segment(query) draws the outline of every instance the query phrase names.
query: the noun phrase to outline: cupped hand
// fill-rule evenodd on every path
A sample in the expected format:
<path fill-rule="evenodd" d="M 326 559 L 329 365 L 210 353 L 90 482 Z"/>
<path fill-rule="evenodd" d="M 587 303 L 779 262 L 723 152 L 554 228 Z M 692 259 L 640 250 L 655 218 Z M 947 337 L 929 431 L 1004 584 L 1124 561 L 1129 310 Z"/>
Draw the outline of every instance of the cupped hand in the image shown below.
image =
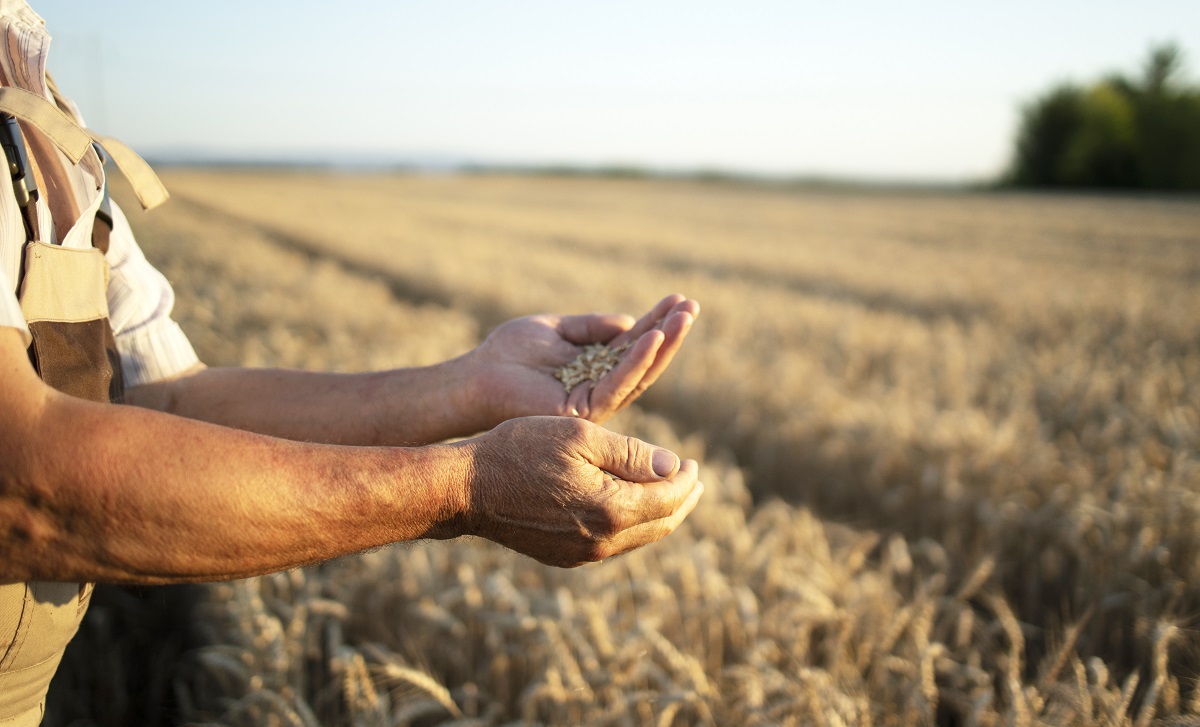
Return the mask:
<path fill-rule="evenodd" d="M 637 399 L 667 368 L 699 313 L 699 303 L 677 294 L 665 297 L 640 319 L 618 314 L 565 315 L 537 315 L 510 321 L 496 328 L 472 354 L 479 371 L 480 396 L 495 423 L 519 416 L 546 415 L 577 416 L 600 424 Z M 597 382 L 583 381 L 568 393 L 554 374 L 558 369 L 574 360 L 588 344 L 601 343 L 614 349 L 626 346 L 616 367 Z"/>
<path fill-rule="evenodd" d="M 470 449 L 471 464 L 466 509 L 454 534 L 479 535 L 552 566 L 572 567 L 610 557 L 661 539 L 675 530 L 696 505 L 705 488 L 697 478 L 697 462 L 690 460 L 682 462 L 672 452 L 607 430 L 583 420 L 559 417 L 529 417 L 509 420 L 481 437 L 456 444 Z"/>

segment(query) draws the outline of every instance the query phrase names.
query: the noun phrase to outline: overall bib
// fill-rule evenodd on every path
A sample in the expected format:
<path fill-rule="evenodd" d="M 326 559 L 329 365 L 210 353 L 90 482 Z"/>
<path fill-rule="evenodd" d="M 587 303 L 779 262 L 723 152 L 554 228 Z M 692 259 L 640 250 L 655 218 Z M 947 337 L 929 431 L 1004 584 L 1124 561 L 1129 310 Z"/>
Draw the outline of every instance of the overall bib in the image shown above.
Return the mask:
<path fill-rule="evenodd" d="M 28 355 L 45 384 L 72 396 L 99 402 L 120 402 L 123 391 L 121 370 L 114 337 L 108 321 L 107 289 L 109 270 L 105 258 L 111 226 L 103 191 L 89 207 L 83 210 L 75 224 L 86 224 L 88 214 L 92 216 L 91 248 L 70 248 L 37 240 L 36 205 L 27 205 L 27 230 L 32 230 L 24 247 L 24 262 L 18 287 L 21 308 L 33 339 Z M 31 727 L 40 723 L 45 709 L 45 695 L 66 646 L 76 632 L 92 593 L 92 584 L 47 582 L 0 584 L 0 727 Z M 34 159 L 48 193 L 63 189 L 67 161 L 55 167 L 57 153 L 47 156 L 45 139 L 34 139 L 25 126 L 30 149 L 42 145 Z M 10 193 L 1 181 L 0 193 Z"/>

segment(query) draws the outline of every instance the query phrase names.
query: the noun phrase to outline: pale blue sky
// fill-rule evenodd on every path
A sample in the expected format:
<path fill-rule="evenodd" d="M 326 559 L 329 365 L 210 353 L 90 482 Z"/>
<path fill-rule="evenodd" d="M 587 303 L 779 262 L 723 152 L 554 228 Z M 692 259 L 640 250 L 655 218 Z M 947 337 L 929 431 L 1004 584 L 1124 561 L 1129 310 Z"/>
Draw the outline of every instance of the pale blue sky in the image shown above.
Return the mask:
<path fill-rule="evenodd" d="M 185 148 L 260 158 L 352 152 L 356 158 L 439 155 L 503 163 L 632 164 L 671 169 L 712 168 L 767 173 L 928 180 L 979 179 L 997 174 L 1007 162 L 1021 105 L 1061 79 L 1087 81 L 1109 72 L 1139 70 L 1151 44 L 1174 39 L 1185 49 L 1191 79 L 1200 72 L 1200 0 L 1142 0 L 1135 2 L 1019 0 L 983 5 L 959 1 L 824 3 L 742 0 L 737 2 L 485 0 L 295 2 L 120 0 L 32 0 L 55 39 L 49 64 L 65 91 L 77 100 L 92 126 L 150 155 Z"/>

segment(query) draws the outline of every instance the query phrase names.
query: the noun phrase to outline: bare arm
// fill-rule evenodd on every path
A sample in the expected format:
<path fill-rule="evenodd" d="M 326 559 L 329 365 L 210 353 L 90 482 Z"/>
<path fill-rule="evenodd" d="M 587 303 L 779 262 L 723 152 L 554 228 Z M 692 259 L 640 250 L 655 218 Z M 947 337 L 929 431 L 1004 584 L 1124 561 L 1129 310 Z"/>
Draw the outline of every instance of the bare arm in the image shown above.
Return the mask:
<path fill-rule="evenodd" d="M 31 369 L 17 333 L 0 327 L 0 406 L 5 424 L 0 434 L 0 536 L 5 542 L 1 580 L 101 580 L 123 582 L 158 582 L 229 578 L 267 572 L 415 537 L 463 510 L 469 461 L 453 448 L 372 449 L 308 445 L 256 435 L 127 406 L 100 405 L 66 396 L 45 387 Z"/>
<path fill-rule="evenodd" d="M 435 365 L 360 374 L 340 374 L 283 369 L 201 368 L 175 379 L 133 388 L 126 392 L 126 402 L 133 405 L 239 429 L 298 441 L 371 446 L 419 445 L 483 431 L 494 424 L 476 404 L 479 399 L 467 356 Z"/>
<path fill-rule="evenodd" d="M 653 473 L 655 448 L 578 421 L 556 418 L 518 419 L 486 436 L 456 444 L 414 448 L 365 448 L 295 443 L 132 407 L 95 404 L 59 394 L 44 386 L 32 371 L 17 331 L 0 327 L 0 553 L 0 581 L 47 580 L 153 583 L 232 578 L 279 570 L 401 540 L 479 533 L 550 564 L 574 565 L 630 549 L 668 534 L 690 511 L 702 491 L 692 462 L 679 468 L 672 454 L 670 472 Z"/>
<path fill-rule="evenodd" d="M 698 303 L 678 294 L 665 297 L 638 321 L 623 315 L 533 316 L 512 321 L 496 329 L 477 349 L 442 364 L 362 374 L 334 374 L 276 369 L 200 369 L 178 379 L 132 388 L 127 394 L 127 403 L 181 416 L 298 441 L 362 445 L 415 445 L 475 434 L 514 417 L 537 415 L 575 415 L 601 423 L 636 399 L 665 370 L 685 338 L 699 309 Z M 597 385 L 581 384 L 568 395 L 552 373 L 575 357 L 586 344 L 596 342 L 631 345 L 618 368 Z"/>

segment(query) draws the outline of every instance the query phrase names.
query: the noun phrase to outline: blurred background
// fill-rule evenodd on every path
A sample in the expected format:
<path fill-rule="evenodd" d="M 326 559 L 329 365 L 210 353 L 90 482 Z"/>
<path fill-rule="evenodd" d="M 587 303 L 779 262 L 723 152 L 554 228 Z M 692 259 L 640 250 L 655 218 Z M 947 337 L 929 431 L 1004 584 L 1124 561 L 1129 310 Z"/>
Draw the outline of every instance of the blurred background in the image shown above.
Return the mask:
<path fill-rule="evenodd" d="M 174 199 L 152 215 L 130 214 L 142 250 L 175 286 L 175 316 L 207 364 L 357 371 L 429 364 L 467 352 L 503 320 L 541 311 L 643 311 L 671 290 L 697 298 L 705 311 L 667 375 L 609 426 L 700 460 L 708 495 L 685 524 L 661 543 L 592 569 L 552 570 L 476 539 L 394 548 L 313 568 L 184 591 L 172 607 L 159 590 L 99 589 L 55 683 L 45 724 L 468 724 L 1157 725 L 1200 723 L 1200 235 L 1200 2 L 1010 2 L 990 9 L 967 3 L 458 2 L 56 2 L 35 2 L 55 39 L 49 66 L 96 130 L 120 137 L 155 162 Z M 995 186 L 1072 188 L 1071 194 L 994 191 Z M 113 192 L 127 212 L 138 206 L 118 181 Z M 1156 191 L 1098 195 L 1085 188 Z"/>
<path fill-rule="evenodd" d="M 1181 171 L 1145 171 L 1145 156 L 1164 157 L 1163 149 L 1140 149 L 1137 137 L 1171 138 L 1176 153 L 1191 127 L 1190 153 L 1200 155 L 1195 53 L 1200 53 L 1200 3 L 1181 0 L 1134 2 L 1012 2 L 984 7 L 938 0 L 908 3 L 680 2 L 411 2 L 277 3 L 213 2 L 180 4 L 135 0 L 101 3 L 46 0 L 33 3 L 55 38 L 49 66 L 95 128 L 119 137 L 155 160 L 325 163 L 348 166 L 450 168 L 466 165 L 557 167 L 935 183 L 990 182 L 1010 174 L 1022 121 L 1041 129 L 1026 153 L 1034 170 L 1016 176 L 1030 182 L 1132 186 L 1180 184 Z M 1157 72 L 1188 100 L 1157 98 L 1148 66 L 1153 49 L 1175 52 Z M 1071 151 L 1063 137 L 1089 136 Z"/>

